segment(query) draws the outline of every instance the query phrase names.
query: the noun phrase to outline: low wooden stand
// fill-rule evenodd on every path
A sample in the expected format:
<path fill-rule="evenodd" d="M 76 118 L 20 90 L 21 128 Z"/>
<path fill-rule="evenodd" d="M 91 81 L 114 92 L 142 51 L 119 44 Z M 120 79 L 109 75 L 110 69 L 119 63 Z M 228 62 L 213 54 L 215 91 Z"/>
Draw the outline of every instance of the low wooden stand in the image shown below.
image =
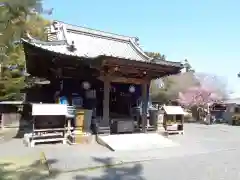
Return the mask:
<path fill-rule="evenodd" d="M 179 134 L 183 135 L 184 133 L 184 131 L 166 131 L 167 134 Z"/>
<path fill-rule="evenodd" d="M 66 144 L 66 140 L 64 131 L 66 130 L 64 129 L 55 129 L 57 130 L 52 129 L 50 130 L 44 129 L 40 130 L 35 130 L 31 133 L 29 133 L 24 135 L 24 144 L 28 145 L 26 146 L 34 147 L 36 143 L 44 143 L 59 142 L 63 142 L 61 143 Z"/>
<path fill-rule="evenodd" d="M 184 134 L 183 125 L 181 124 L 176 124 L 172 125 L 166 125 L 165 128 L 165 132 L 168 134 L 182 134 L 183 135 Z M 180 128 L 181 127 L 183 128 Z"/>
<path fill-rule="evenodd" d="M 66 134 L 67 130 L 66 125 L 66 117 L 68 113 L 67 105 L 59 104 L 32 104 L 32 117 L 33 115 L 32 124 L 32 132 L 25 135 L 24 138 L 24 143 L 28 146 L 34 147 L 36 143 L 42 143 L 61 142 L 66 145 Z"/>

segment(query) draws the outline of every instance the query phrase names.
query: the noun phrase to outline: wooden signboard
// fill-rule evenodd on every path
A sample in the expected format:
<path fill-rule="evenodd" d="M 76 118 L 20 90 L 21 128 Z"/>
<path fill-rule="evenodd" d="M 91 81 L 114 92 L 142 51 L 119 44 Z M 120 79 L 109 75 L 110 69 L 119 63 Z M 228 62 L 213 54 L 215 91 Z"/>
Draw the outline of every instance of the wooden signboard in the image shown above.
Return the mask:
<path fill-rule="evenodd" d="M 68 115 L 67 106 L 66 104 L 32 104 L 32 116 L 64 116 Z"/>

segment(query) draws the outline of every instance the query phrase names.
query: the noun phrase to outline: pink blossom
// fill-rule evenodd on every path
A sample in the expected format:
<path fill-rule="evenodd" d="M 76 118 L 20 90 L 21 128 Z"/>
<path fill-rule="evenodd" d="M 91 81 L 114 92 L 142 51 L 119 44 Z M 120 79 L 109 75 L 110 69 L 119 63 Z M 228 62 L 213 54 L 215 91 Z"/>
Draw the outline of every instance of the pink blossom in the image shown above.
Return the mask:
<path fill-rule="evenodd" d="M 221 97 L 220 97 L 215 93 L 211 90 L 207 88 L 201 87 L 191 87 L 184 92 L 180 92 L 179 95 L 178 101 L 181 105 L 186 106 L 192 106 L 197 105 L 197 106 L 201 105 L 205 105 L 211 103 L 221 100 Z"/>

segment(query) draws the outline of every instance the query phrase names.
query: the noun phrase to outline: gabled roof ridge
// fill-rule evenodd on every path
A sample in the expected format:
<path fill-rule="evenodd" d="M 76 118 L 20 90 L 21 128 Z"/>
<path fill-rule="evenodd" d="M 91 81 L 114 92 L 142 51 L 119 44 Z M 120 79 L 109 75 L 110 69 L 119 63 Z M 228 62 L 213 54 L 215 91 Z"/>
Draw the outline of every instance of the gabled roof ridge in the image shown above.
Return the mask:
<path fill-rule="evenodd" d="M 57 22 L 65 25 L 67 30 L 71 30 L 85 33 L 87 34 L 91 34 L 104 37 L 115 39 L 126 41 L 135 40 L 135 41 L 139 38 L 132 36 L 121 35 L 116 33 L 108 32 L 101 30 L 96 29 L 82 26 L 76 25 L 71 24 L 63 22 L 63 21 L 54 20 L 53 22 Z"/>
<path fill-rule="evenodd" d="M 145 58 L 150 61 L 151 59 L 142 49 L 139 45 L 136 44 L 136 41 L 134 41 L 130 40 L 131 45 L 135 48 L 133 49 L 136 49 L 137 52 Z"/>

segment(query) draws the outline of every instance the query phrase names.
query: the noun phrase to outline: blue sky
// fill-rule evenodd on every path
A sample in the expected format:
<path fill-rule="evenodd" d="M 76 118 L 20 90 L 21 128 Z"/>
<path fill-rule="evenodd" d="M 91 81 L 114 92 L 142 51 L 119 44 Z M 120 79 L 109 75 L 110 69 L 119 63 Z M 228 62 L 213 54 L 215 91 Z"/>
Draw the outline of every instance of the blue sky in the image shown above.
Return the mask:
<path fill-rule="evenodd" d="M 240 0 L 175 0 L 150 0 L 146 1 L 128 0 L 115 1 L 111 0 L 52 0 L 45 0 L 44 3 L 45 8 L 54 8 L 53 14 L 47 18 L 60 20 L 65 22 L 120 34 L 139 37 L 141 46 L 144 50 L 158 52 L 165 54 L 168 60 L 175 61 L 180 61 L 187 58 L 192 65 L 197 71 L 204 72 L 210 72 L 228 79 L 229 86 L 240 96 L 240 80 L 236 75 L 240 70 L 239 62 L 240 56 Z"/>

